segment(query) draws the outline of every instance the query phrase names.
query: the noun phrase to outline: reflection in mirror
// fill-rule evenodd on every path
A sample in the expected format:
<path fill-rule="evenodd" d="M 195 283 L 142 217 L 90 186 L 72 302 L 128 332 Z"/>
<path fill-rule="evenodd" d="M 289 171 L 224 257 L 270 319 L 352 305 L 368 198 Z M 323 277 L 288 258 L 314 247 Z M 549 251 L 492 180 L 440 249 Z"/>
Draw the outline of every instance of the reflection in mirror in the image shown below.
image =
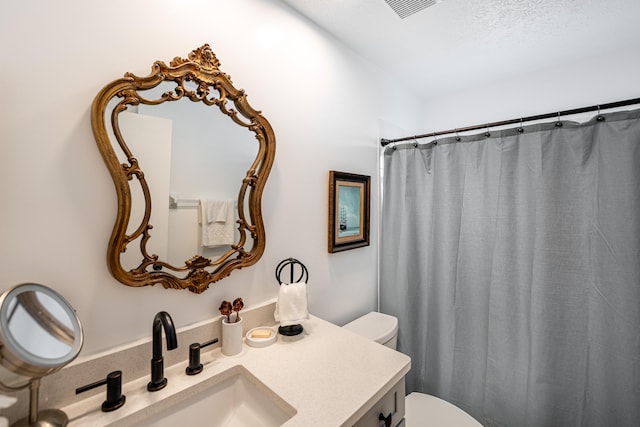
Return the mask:
<path fill-rule="evenodd" d="M 16 339 L 17 348 L 24 350 L 24 353 L 48 359 L 57 359 L 69 354 L 73 344 L 75 335 L 72 327 L 70 318 L 59 303 L 48 295 L 40 291 L 26 291 L 16 295 L 15 299 L 8 302 L 7 324 L 9 334 Z"/>
<path fill-rule="evenodd" d="M 241 182 L 258 154 L 259 146 L 252 132 L 245 127 L 239 126 L 222 113 L 213 114 L 210 108 L 203 103 L 184 102 L 168 102 L 155 106 L 139 105 L 138 116 L 133 118 L 136 124 L 144 123 L 142 134 L 148 138 L 140 138 L 131 131 L 142 126 L 121 126 L 124 138 L 137 155 L 143 169 L 151 192 L 151 199 L 161 201 L 154 204 L 151 214 L 151 222 L 154 226 L 154 238 L 148 242 L 152 251 L 170 264 L 177 265 L 196 254 L 209 258 L 219 258 L 240 238 L 234 226 L 228 227 L 228 238 L 212 242 L 203 241 L 203 231 L 199 203 L 200 199 L 229 201 L 231 209 L 228 213 L 229 218 L 221 217 L 234 225 L 237 196 Z M 152 139 L 148 137 L 153 132 L 160 133 L 162 120 L 171 128 L 164 139 L 159 134 Z M 164 82 L 158 86 L 160 94 L 171 90 L 171 84 Z M 154 96 L 145 92 L 143 96 L 148 99 Z M 166 140 L 166 145 L 157 143 Z M 159 227 L 168 228 L 160 232 Z"/>
<path fill-rule="evenodd" d="M 160 61 L 154 63 L 150 76 L 138 77 L 129 73 L 106 86 L 93 101 L 92 124 L 97 143 L 114 181 L 118 198 L 118 215 L 110 241 L 107 256 L 109 268 L 116 279 L 129 286 L 162 285 L 166 288 L 185 288 L 197 293 L 204 291 L 210 284 L 227 276 L 235 269 L 249 266 L 258 261 L 264 250 L 266 237 L 261 214 L 261 195 L 275 156 L 275 137 L 268 121 L 248 104 L 244 91 L 235 88 L 228 75 L 219 71 L 219 62 L 207 44 L 190 53 L 187 59 L 176 58 L 168 65 Z"/>
<path fill-rule="evenodd" d="M 12 371 L 29 377 L 38 377 L 58 369 L 68 363 L 76 357 L 82 345 L 82 329 L 75 313 L 66 300 L 56 292 L 45 286 L 30 283 L 17 286 L 2 295 L 0 310 L 0 340 L 4 344 L 1 350 L 3 365 L 9 364 L 13 365 Z"/>
<path fill-rule="evenodd" d="M 42 411 L 38 411 L 38 395 L 40 378 L 58 370 L 76 358 L 83 344 L 83 334 L 80 322 L 70 304 L 57 292 L 43 285 L 32 283 L 27 283 L 16 286 L 0 295 L 0 363 L 11 372 L 30 378 L 29 383 L 19 386 L 10 386 L 0 381 L 0 390 L 15 391 L 30 386 L 30 401 L 29 416 L 13 425 L 20 426 L 64 426 L 68 421 L 66 415 L 61 411 L 51 409 Z"/>

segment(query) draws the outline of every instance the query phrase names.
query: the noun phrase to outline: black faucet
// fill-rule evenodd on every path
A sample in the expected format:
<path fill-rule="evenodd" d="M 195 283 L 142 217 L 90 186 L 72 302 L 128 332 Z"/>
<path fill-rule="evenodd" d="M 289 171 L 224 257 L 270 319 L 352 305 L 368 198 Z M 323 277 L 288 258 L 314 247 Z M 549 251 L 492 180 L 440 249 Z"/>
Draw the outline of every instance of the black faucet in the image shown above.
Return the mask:
<path fill-rule="evenodd" d="M 172 350 L 177 348 L 177 341 L 175 329 L 172 319 L 167 312 L 161 311 L 156 314 L 153 321 L 153 353 L 151 361 L 151 380 L 147 386 L 148 391 L 158 391 L 166 386 L 167 380 L 164 376 L 164 366 L 162 352 L 162 329 L 164 328 L 167 346 L 167 350 Z"/>

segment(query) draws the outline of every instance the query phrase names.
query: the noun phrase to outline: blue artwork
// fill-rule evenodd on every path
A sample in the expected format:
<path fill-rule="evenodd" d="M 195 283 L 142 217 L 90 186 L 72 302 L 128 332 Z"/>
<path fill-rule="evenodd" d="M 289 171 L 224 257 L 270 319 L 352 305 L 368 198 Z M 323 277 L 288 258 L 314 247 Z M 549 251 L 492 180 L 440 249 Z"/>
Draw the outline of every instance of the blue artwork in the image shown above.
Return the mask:
<path fill-rule="evenodd" d="M 338 187 L 338 225 L 337 234 L 338 238 L 342 238 L 352 236 L 358 236 L 361 232 L 361 214 L 360 210 L 361 206 L 361 187 L 357 185 L 346 185 L 340 184 Z"/>

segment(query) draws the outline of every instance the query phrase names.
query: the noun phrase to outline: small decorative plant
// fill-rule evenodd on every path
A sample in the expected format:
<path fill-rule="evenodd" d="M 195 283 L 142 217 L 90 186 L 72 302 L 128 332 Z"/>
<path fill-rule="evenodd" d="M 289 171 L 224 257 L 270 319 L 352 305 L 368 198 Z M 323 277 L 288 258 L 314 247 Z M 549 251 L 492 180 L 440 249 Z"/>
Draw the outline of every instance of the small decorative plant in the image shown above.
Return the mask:
<path fill-rule="evenodd" d="M 241 310 L 244 306 L 244 303 L 241 297 L 237 297 L 233 302 L 233 309 L 236 313 L 236 321 L 237 323 L 241 319 L 239 314 Z"/>
<path fill-rule="evenodd" d="M 227 318 L 227 323 L 231 323 L 230 318 L 231 313 L 232 315 L 232 304 L 228 301 L 222 301 L 222 302 L 219 308 L 221 314 Z"/>
<path fill-rule="evenodd" d="M 241 321 L 240 314 L 241 309 L 244 307 L 244 303 L 241 297 L 237 297 L 232 303 L 228 301 L 223 300 L 219 308 L 221 314 L 227 318 L 226 322 L 231 324 L 231 315 L 234 310 L 236 314 L 235 318 L 235 322 Z"/>

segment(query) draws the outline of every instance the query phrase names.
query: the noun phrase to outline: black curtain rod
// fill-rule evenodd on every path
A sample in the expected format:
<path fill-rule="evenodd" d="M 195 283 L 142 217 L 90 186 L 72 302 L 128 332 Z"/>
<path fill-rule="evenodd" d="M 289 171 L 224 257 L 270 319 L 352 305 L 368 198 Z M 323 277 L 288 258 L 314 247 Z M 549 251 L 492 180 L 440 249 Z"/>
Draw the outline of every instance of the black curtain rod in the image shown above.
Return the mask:
<path fill-rule="evenodd" d="M 415 140 L 423 138 L 434 137 L 442 135 L 476 130 L 487 129 L 493 127 L 515 124 L 519 124 L 525 122 L 583 113 L 588 112 L 620 107 L 637 104 L 640 104 L 640 98 L 636 98 L 627 100 L 568 110 L 538 115 L 503 121 L 442 131 L 435 132 L 424 134 L 393 139 L 389 139 L 381 138 L 381 144 L 383 147 L 389 144 L 397 142 Z"/>

